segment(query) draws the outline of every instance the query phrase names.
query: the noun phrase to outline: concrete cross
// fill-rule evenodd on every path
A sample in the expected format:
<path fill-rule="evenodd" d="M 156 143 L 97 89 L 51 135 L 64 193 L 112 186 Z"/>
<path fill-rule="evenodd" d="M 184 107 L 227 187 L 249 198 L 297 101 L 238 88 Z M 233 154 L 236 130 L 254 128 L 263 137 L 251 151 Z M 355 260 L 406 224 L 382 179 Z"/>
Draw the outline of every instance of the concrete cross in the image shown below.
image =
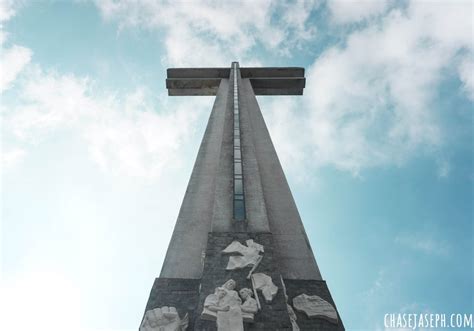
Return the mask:
<path fill-rule="evenodd" d="M 288 304 L 288 299 L 304 293 L 306 299 L 300 307 L 315 316 L 314 298 L 319 298 L 336 309 L 328 288 L 322 278 L 294 200 L 257 101 L 256 95 L 302 95 L 305 86 L 304 69 L 296 67 L 240 68 L 237 62 L 233 62 L 230 68 L 175 68 L 167 70 L 166 84 L 170 96 L 214 95 L 215 99 L 162 268 L 160 277 L 155 280 L 145 311 L 175 311 L 178 316 L 189 316 L 189 330 L 199 331 L 212 330 L 224 331 L 235 330 L 248 330 L 297 330 L 299 322 L 302 330 L 345 330 L 340 319 L 327 321 L 318 318 L 306 319 L 300 314 L 297 322 L 295 313 Z M 236 290 L 248 293 L 250 287 L 254 290 L 257 310 L 244 311 L 242 307 L 250 301 L 248 294 L 241 299 L 246 301 L 241 306 Z M 259 310 L 257 289 L 261 290 L 265 299 Z M 284 285 L 279 280 L 285 284 L 285 296 L 276 290 Z M 140 331 L 158 331 L 157 327 L 149 330 L 142 325 Z M 262 284 L 254 278 L 257 274 L 265 280 Z M 172 324 L 160 327 L 172 329 Z M 229 253 L 241 255 L 228 257 Z M 228 312 L 219 309 L 227 307 Z"/>
<path fill-rule="evenodd" d="M 304 68 L 298 67 L 249 67 L 245 68 L 240 68 L 240 74 L 242 79 L 249 79 L 255 95 L 302 95 L 305 85 Z M 166 86 L 170 96 L 186 96 L 209 95 L 216 95 L 221 79 L 230 79 L 231 68 L 169 68 L 167 72 Z"/>
<path fill-rule="evenodd" d="M 233 160 L 234 166 L 233 185 L 234 189 L 233 202 L 233 219 L 242 221 L 246 219 L 246 208 L 245 201 L 242 158 L 239 99 L 253 98 L 257 95 L 302 95 L 305 84 L 304 68 L 294 67 L 274 67 L 260 68 L 254 67 L 240 68 L 238 62 L 233 62 L 230 68 L 172 68 L 167 70 L 166 85 L 170 96 L 216 95 L 216 104 L 219 98 L 218 89 L 225 90 L 229 93 L 233 93 L 234 121 L 234 147 Z M 242 79 L 252 87 L 247 89 L 243 97 L 241 91 Z M 220 84 L 224 80 L 232 80 L 234 84 Z M 223 90 L 222 94 L 227 93 Z"/>

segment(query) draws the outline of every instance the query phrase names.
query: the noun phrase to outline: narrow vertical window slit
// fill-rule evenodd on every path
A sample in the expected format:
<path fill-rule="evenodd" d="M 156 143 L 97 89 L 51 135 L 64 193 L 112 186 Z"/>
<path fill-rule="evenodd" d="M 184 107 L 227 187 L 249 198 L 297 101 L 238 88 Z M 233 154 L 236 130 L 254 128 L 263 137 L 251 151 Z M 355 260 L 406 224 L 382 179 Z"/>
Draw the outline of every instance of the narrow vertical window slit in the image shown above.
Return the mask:
<path fill-rule="evenodd" d="M 233 100 L 234 122 L 234 128 L 233 143 L 234 147 L 233 162 L 234 166 L 233 167 L 233 218 L 238 221 L 242 221 L 246 219 L 245 204 L 244 189 L 243 172 L 240 133 L 240 118 L 238 100 L 239 91 L 238 90 L 238 71 L 237 64 L 235 61 L 232 66 L 233 78 Z"/>

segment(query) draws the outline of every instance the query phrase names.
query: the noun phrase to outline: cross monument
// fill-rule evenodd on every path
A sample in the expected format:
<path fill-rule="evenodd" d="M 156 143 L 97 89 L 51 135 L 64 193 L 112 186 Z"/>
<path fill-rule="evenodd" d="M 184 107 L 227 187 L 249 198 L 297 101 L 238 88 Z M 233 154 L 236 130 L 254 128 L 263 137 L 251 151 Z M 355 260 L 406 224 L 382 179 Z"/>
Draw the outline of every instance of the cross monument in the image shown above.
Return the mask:
<path fill-rule="evenodd" d="M 223 331 L 266 330 L 345 330 L 326 283 L 322 278 L 302 222 L 258 104 L 256 95 L 302 95 L 305 85 L 304 68 L 290 67 L 240 68 L 238 62 L 233 62 L 230 68 L 173 68 L 167 70 L 166 86 L 170 96 L 216 95 L 214 103 L 162 268 L 160 275 L 153 284 L 140 326 L 140 331 L 212 330 Z"/>

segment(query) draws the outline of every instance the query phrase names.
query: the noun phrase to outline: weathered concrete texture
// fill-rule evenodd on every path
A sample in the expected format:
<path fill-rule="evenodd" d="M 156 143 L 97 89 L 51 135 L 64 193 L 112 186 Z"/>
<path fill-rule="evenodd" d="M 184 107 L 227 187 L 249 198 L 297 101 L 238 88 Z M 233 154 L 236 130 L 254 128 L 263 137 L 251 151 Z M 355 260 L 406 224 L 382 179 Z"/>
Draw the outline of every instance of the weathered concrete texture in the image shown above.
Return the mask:
<path fill-rule="evenodd" d="M 236 280 L 238 290 L 244 287 L 252 288 L 251 281 L 246 279 L 250 268 L 246 268 L 238 270 L 225 270 L 229 259 L 229 255 L 221 253 L 232 241 L 236 240 L 242 243 L 248 239 L 252 239 L 256 242 L 263 245 L 265 250 L 262 261 L 255 272 L 262 272 L 272 277 L 274 283 L 278 286 L 279 290 L 275 297 L 270 304 L 266 303 L 260 292 L 259 294 L 262 310 L 255 314 L 255 322 L 251 324 L 245 324 L 245 330 L 291 330 L 291 324 L 287 310 L 279 274 L 275 268 L 276 263 L 274 256 L 272 237 L 271 233 L 232 233 L 209 233 L 208 242 L 206 253 L 199 303 L 198 312 L 202 311 L 204 301 L 207 295 L 214 292 L 215 288 L 224 284 L 227 280 L 232 279 Z M 215 321 L 204 321 L 199 318 L 195 320 L 195 330 L 217 330 Z"/>
<path fill-rule="evenodd" d="M 224 68 L 171 68 L 167 69 L 167 78 L 218 78 L 227 79 L 229 78 L 231 69 L 228 67 Z"/>
<path fill-rule="evenodd" d="M 242 113 L 247 113 L 250 129 L 244 134 L 253 140 L 253 145 L 257 156 L 258 168 L 262 185 L 265 205 L 274 242 L 280 270 L 284 278 L 293 279 L 315 279 L 320 280 L 321 276 L 292 195 L 259 107 L 251 86 L 249 79 L 242 79 L 241 86 L 242 95 L 241 102 Z"/>
<path fill-rule="evenodd" d="M 205 95 L 216 95 L 221 79 L 219 78 L 173 78 L 169 79 L 166 79 L 166 86 L 171 97 L 177 95 L 182 96 Z"/>
<path fill-rule="evenodd" d="M 167 76 L 166 85 L 170 96 L 187 96 L 210 95 L 216 95 L 220 79 L 227 79 L 232 71 L 228 68 L 174 68 L 167 70 Z M 304 68 L 292 67 L 282 68 L 271 67 L 267 68 L 241 68 L 241 78 L 250 78 L 256 95 L 302 95 L 305 85 Z"/>
<path fill-rule="evenodd" d="M 227 106 L 229 80 L 222 79 L 220 85 L 213 108 L 200 148 L 178 217 L 163 265 L 160 276 L 167 278 L 200 278 L 202 271 L 202 256 L 207 246 L 207 235 L 211 228 L 211 221 L 213 217 L 215 190 L 215 184 L 217 176 L 224 130 L 225 114 L 222 110 Z"/>
<path fill-rule="evenodd" d="M 305 72 L 303 67 L 298 67 L 242 67 L 240 69 L 242 78 L 275 77 L 304 77 Z M 171 68 L 167 69 L 167 78 L 229 78 L 231 70 L 228 66 L 224 68 Z"/>
<path fill-rule="evenodd" d="M 304 78 L 304 68 L 300 67 L 242 67 L 241 70 L 241 78 L 256 78 L 269 77 L 267 78 L 276 77 L 299 77 Z"/>
<path fill-rule="evenodd" d="M 252 128 L 251 121 L 245 100 L 244 91 L 241 90 L 239 94 L 240 120 L 241 140 L 243 165 L 244 185 L 247 219 L 248 220 L 247 231 L 252 232 L 270 232 L 270 227 L 265 202 L 264 194 L 258 162 L 258 157 L 252 136 Z M 240 89 L 242 89 L 242 79 L 238 77 Z"/>
<path fill-rule="evenodd" d="M 297 77 L 299 78 L 285 78 L 281 77 L 271 78 L 263 77 L 265 78 L 251 78 L 250 81 L 252 86 L 254 90 L 255 95 L 302 95 L 305 84 L 305 78 Z"/>
<path fill-rule="evenodd" d="M 250 118 L 240 102 L 240 123 L 243 166 L 243 173 L 247 221 L 243 222 L 239 222 L 233 221 L 233 206 L 232 204 L 233 184 L 232 178 L 233 174 L 233 121 L 234 117 L 233 110 L 233 89 L 230 85 L 229 88 L 226 107 L 220 111 L 225 112 L 225 119 L 224 130 L 219 163 L 219 168 L 216 179 L 215 198 L 213 217 L 211 228 L 211 232 L 229 232 L 233 231 L 242 232 L 269 232 L 269 226 L 258 166 L 257 157 L 251 136 Z M 233 76 L 231 75 L 230 81 L 233 81 Z"/>
<path fill-rule="evenodd" d="M 292 299 L 304 293 L 308 295 L 316 295 L 328 302 L 337 310 L 337 308 L 332 298 L 328 288 L 326 282 L 321 280 L 304 280 L 284 279 L 289 300 L 289 304 L 293 304 Z M 345 330 L 339 314 L 338 315 L 338 325 L 321 318 L 308 318 L 305 313 L 295 310 L 297 317 L 297 323 L 301 330 L 314 331 L 312 330 L 331 331 L 341 331 Z"/>
<path fill-rule="evenodd" d="M 254 91 L 255 95 L 303 95 L 303 88 L 287 88 L 283 89 L 265 88 L 255 88 Z"/>
<path fill-rule="evenodd" d="M 184 317 L 187 312 L 189 319 L 189 323 L 188 330 L 194 330 L 194 320 L 197 313 L 195 310 L 198 304 L 200 280 L 194 279 L 180 279 L 174 278 L 170 279 L 166 278 L 156 278 L 150 293 L 149 299 L 145 310 L 146 311 L 165 306 L 176 308 L 180 317 Z"/>
<path fill-rule="evenodd" d="M 233 211 L 233 134 L 234 130 L 233 125 L 233 84 L 229 84 L 227 95 L 227 104 L 220 111 L 224 113 L 224 127 L 218 171 L 216 175 L 215 201 L 211 227 L 211 232 L 228 232 L 234 230 Z M 243 228 L 239 230 L 245 230 L 245 224 L 240 224 Z M 228 81 L 233 82 L 233 75 Z"/>

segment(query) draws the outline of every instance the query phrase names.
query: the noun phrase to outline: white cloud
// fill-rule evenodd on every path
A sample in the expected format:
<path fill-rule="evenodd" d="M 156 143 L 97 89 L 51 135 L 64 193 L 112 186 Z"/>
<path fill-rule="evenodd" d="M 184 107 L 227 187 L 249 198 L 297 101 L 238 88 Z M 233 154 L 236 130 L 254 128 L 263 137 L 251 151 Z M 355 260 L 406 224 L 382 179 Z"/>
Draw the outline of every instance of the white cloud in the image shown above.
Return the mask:
<path fill-rule="evenodd" d="M 389 274 L 386 269 L 383 269 L 383 268 L 378 271 L 377 276 L 374 281 L 372 286 L 369 288 L 365 294 L 365 296 L 369 298 L 371 300 L 373 296 L 378 295 L 381 290 L 387 287 L 391 287 L 394 285 L 390 282 L 387 282 L 387 274 Z"/>
<path fill-rule="evenodd" d="M 263 113 L 274 145 L 277 151 L 278 156 L 286 172 L 300 182 L 304 182 L 305 184 L 312 183 L 315 179 L 311 171 L 311 175 L 306 169 L 314 169 L 314 161 L 312 155 L 312 141 L 308 134 L 310 129 L 301 118 L 306 118 L 308 115 L 303 105 L 304 101 L 300 98 L 292 97 L 277 96 L 270 99 L 263 97 L 258 100 Z"/>
<path fill-rule="evenodd" d="M 439 178 L 445 178 L 449 176 L 451 169 L 450 163 L 445 159 L 439 159 L 437 162 L 437 174 Z"/>
<path fill-rule="evenodd" d="M 474 100 L 474 60 L 470 57 L 466 56 L 460 64 L 458 68 L 460 78 L 463 83 L 463 87 L 468 97 L 472 100 Z"/>
<path fill-rule="evenodd" d="M 389 5 L 387 0 L 330 0 L 326 2 L 331 13 L 331 17 L 335 23 L 342 24 L 357 22 L 365 20 L 384 13 Z"/>
<path fill-rule="evenodd" d="M 15 11 L 13 7 L 14 3 L 14 1 L 12 0 L 0 0 L 0 25 L 1 23 L 1 22 L 9 20 L 15 13 Z"/>
<path fill-rule="evenodd" d="M 1 151 L 2 161 L 0 167 L 0 173 L 8 169 L 13 167 L 23 159 L 26 153 L 23 149 L 18 147 L 12 148 L 5 150 L 4 146 L 2 146 L 2 153 Z"/>
<path fill-rule="evenodd" d="M 0 93 L 1 93 L 10 87 L 20 73 L 31 60 L 32 52 L 30 49 L 17 45 L 13 45 L 7 48 L 4 45 L 9 35 L 4 31 L 2 22 L 9 20 L 15 13 L 13 6 L 13 2 L 7 1 L 0 1 Z"/>
<path fill-rule="evenodd" d="M 180 67 L 193 66 L 229 66 L 228 59 L 232 59 L 232 57 L 223 53 L 217 43 L 214 43 L 198 36 L 187 26 L 182 25 L 171 29 L 165 38 L 165 43 L 167 55 L 163 62 L 164 66 L 168 65 Z"/>
<path fill-rule="evenodd" d="M 234 58 L 242 63 L 255 62 L 250 52 L 258 43 L 271 50 L 285 53 L 292 47 L 303 41 L 314 37 L 315 29 L 307 23 L 311 11 L 319 5 L 314 1 L 303 1 L 293 4 L 272 2 L 266 0 L 254 2 L 249 1 L 231 2 L 214 1 L 184 2 L 148 1 L 150 0 L 130 1 L 126 0 L 118 1 L 95 1 L 105 19 L 116 20 L 121 28 L 132 27 L 142 27 L 150 29 L 164 29 L 166 35 L 165 40 L 166 56 L 163 60 L 167 65 L 180 66 L 228 66 Z M 280 10 L 285 13 L 281 19 L 273 17 L 273 13 Z"/>
<path fill-rule="evenodd" d="M 399 235 L 395 238 L 395 243 L 396 243 L 422 253 L 441 257 L 445 257 L 449 256 L 451 249 L 449 244 L 447 241 L 437 238 L 433 235 L 429 233 L 411 233 L 407 234 L 403 234 Z"/>
<path fill-rule="evenodd" d="M 12 47 L 5 49 L 2 48 L 0 54 L 0 93 L 9 88 L 16 78 L 20 72 L 24 69 L 26 65 L 30 62 L 32 53 L 30 49 L 21 46 L 13 45 Z"/>
<path fill-rule="evenodd" d="M 289 117 L 287 125 L 309 133 L 309 137 L 295 140 L 301 143 L 293 145 L 301 151 L 292 153 L 298 155 L 310 154 L 314 166 L 332 165 L 357 175 L 363 169 L 377 166 L 402 164 L 422 151 L 429 154 L 438 151 L 444 144 L 447 133 L 437 114 L 434 99 L 437 94 L 439 85 L 444 78 L 444 72 L 453 68 L 461 51 L 465 57 L 472 56 L 471 24 L 470 4 L 422 3 L 412 3 L 403 11 L 395 9 L 380 21 L 373 21 L 366 28 L 350 33 L 344 46 L 336 46 L 326 50 L 307 71 L 307 82 L 303 102 L 307 108 L 300 116 Z M 282 141 L 293 141 L 295 132 L 271 127 L 272 133 Z M 470 79 L 461 76 L 467 87 Z M 461 66 L 462 74 L 469 70 Z"/>
<path fill-rule="evenodd" d="M 81 330 L 80 319 L 81 309 L 80 298 L 80 292 L 73 282 L 60 272 L 36 270 L 29 270 L 20 274 L 14 279 L 3 280 L 1 286 L 0 307 L 2 311 L 2 318 L 0 321 L 0 325 L 3 330 L 14 330 L 18 331 L 35 330 L 52 330 L 50 331 L 63 330 L 66 325 L 68 330 L 75 331 Z"/>
<path fill-rule="evenodd" d="M 92 159 L 105 171 L 120 175 L 150 178 L 157 178 L 166 167 L 177 167 L 180 161 L 177 151 L 192 134 L 195 121 L 207 104 L 209 100 L 184 100 L 180 102 L 161 105 L 142 88 L 120 97 L 113 93 L 96 93 L 97 88 L 91 80 L 70 75 L 61 75 L 53 72 L 45 73 L 39 69 L 29 72 L 27 81 L 20 88 L 20 97 L 4 117 L 4 135 L 16 146 L 22 146 L 26 149 L 31 148 L 60 131 L 66 129 L 72 134 L 76 134 L 86 142 Z M 7 158 L 12 158 L 8 153 Z"/>
<path fill-rule="evenodd" d="M 179 154 L 179 150 L 187 139 L 192 136 L 195 121 L 206 107 L 206 102 L 193 100 L 192 105 L 190 100 L 180 103 L 178 107 L 171 112 L 164 111 L 159 115 L 153 112 L 153 104 L 148 104 L 144 92 L 140 90 L 128 96 L 123 110 L 108 111 L 98 116 L 85 130 L 85 136 L 94 159 L 105 170 L 112 170 L 118 173 L 124 173 L 132 176 L 153 178 L 159 176 L 166 167 L 175 167 L 181 158 Z"/>

